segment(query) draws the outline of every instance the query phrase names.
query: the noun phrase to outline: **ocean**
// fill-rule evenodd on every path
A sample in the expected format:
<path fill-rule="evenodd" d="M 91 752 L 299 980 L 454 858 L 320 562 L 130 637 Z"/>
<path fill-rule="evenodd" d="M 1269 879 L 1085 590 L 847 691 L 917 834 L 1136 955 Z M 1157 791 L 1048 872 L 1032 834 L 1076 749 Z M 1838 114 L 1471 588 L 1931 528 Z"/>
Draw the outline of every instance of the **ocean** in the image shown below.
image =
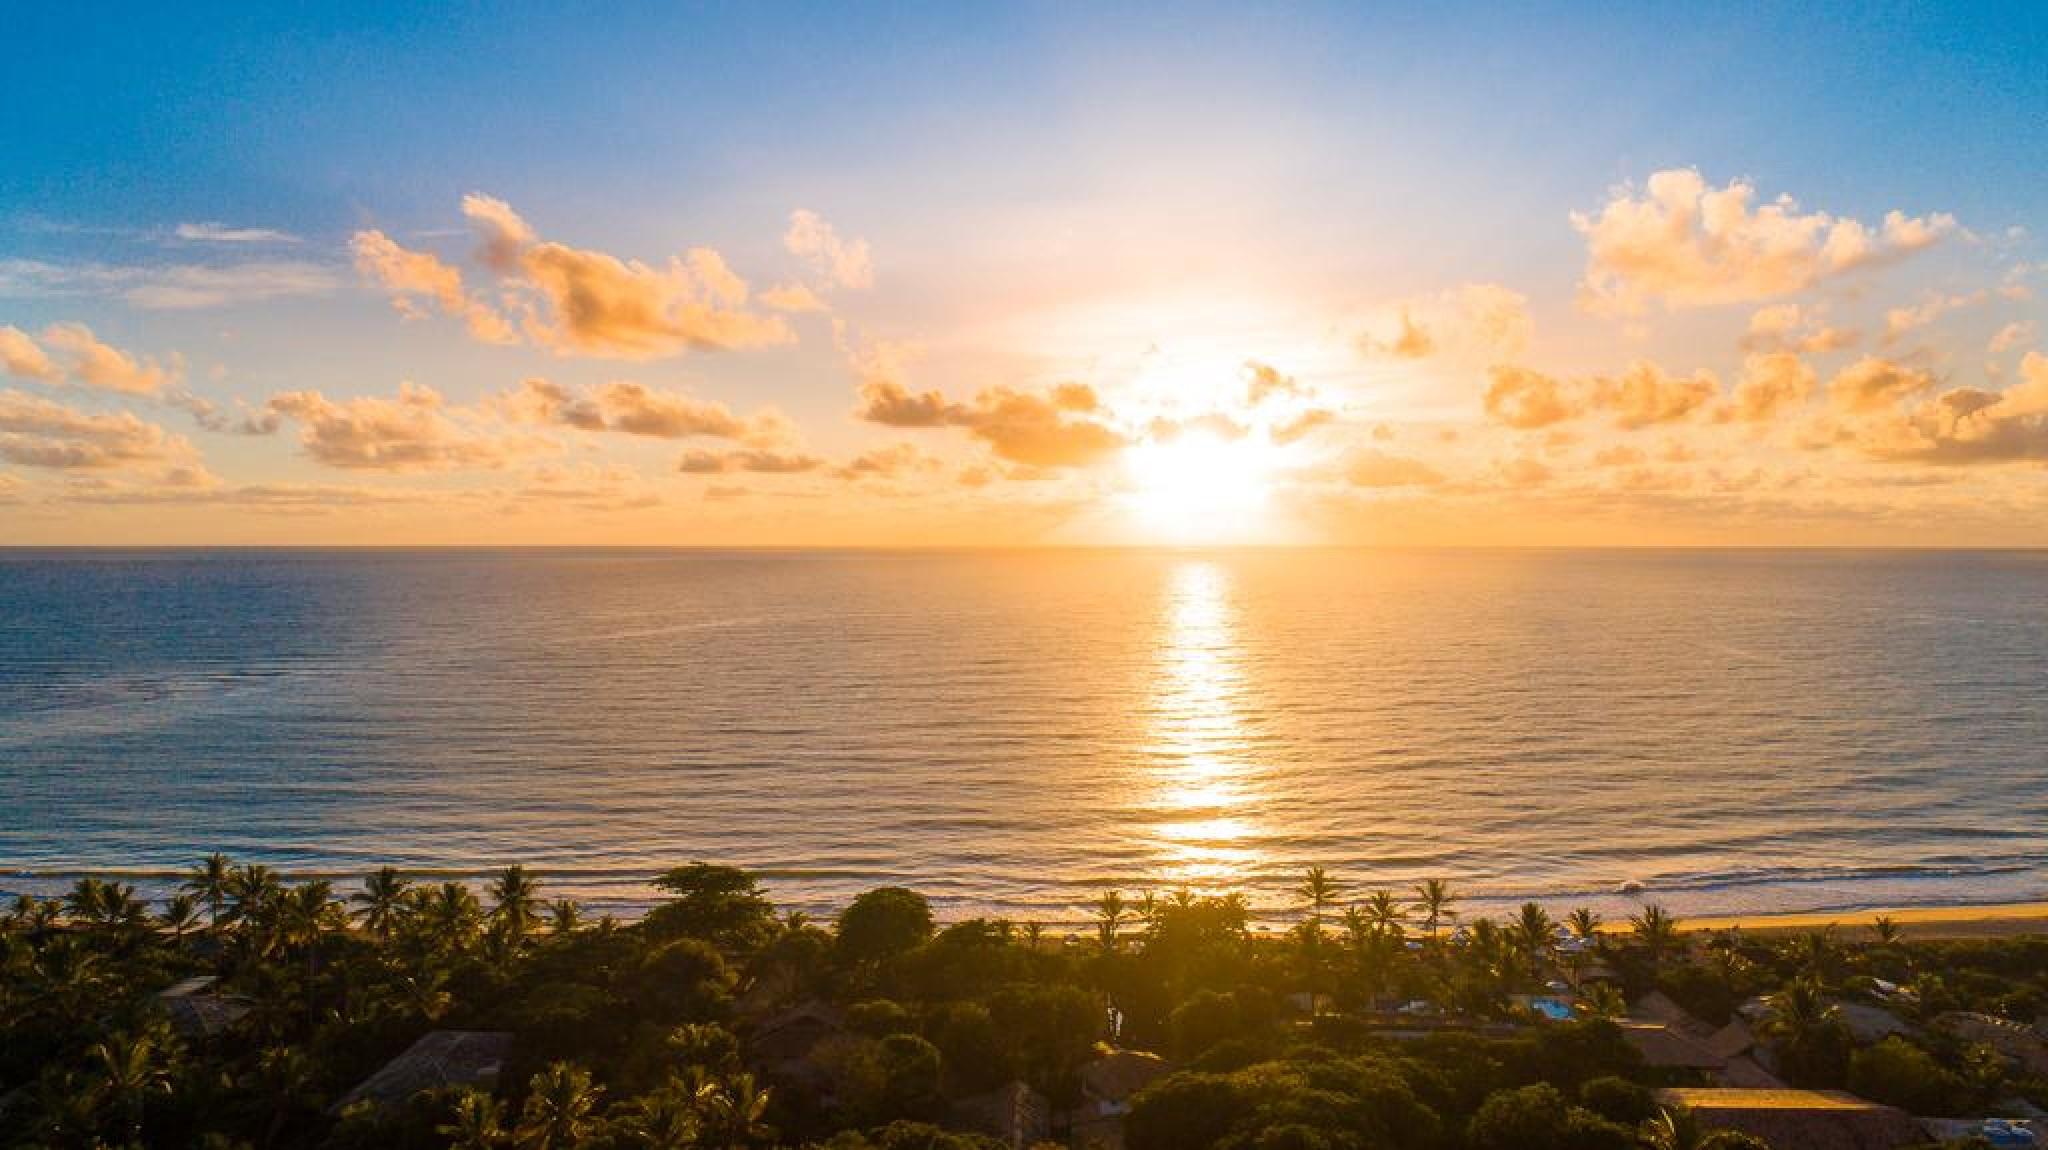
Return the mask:
<path fill-rule="evenodd" d="M 2011 901 L 2048 897 L 2048 552 L 1160 550 L 949 552 L 536 550 L 17 552 L 0 550 L 0 890 L 57 893 L 83 874 L 119 875 L 158 895 L 212 849 L 296 875 L 350 878 L 378 864 L 470 878 L 515 861 L 539 870 L 548 889 L 624 915 L 648 905 L 653 874 L 699 858 L 754 867 L 777 902 L 817 912 L 877 884 L 914 885 L 948 918 L 981 913 L 1075 925 L 1101 890 L 1245 889 L 1264 918 L 1283 919 L 1303 868 L 1329 866 L 1351 896 L 1445 876 L 1478 914 L 1530 899 L 1621 916 L 1646 899 L 1685 915 Z"/>

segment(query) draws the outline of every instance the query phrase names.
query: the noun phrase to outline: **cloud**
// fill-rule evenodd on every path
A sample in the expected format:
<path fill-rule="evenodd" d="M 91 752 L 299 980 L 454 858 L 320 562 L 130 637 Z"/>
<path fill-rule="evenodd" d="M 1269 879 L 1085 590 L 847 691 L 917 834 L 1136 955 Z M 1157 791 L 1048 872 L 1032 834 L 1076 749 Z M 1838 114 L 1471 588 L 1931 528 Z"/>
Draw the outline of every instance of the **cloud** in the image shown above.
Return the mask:
<path fill-rule="evenodd" d="M 1367 488 L 1428 487 L 1440 485 L 1444 478 L 1438 470 L 1419 460 L 1389 454 L 1376 449 L 1361 449 L 1353 453 L 1344 461 L 1344 480 L 1353 486 Z"/>
<path fill-rule="evenodd" d="M 461 272 L 432 253 L 404 248 L 380 230 L 365 230 L 352 236 L 351 249 L 358 272 L 391 292 L 393 306 L 410 320 L 424 317 L 419 300 L 433 300 L 445 314 L 463 319 L 472 334 L 481 341 L 497 344 L 518 342 L 511 325 L 486 303 L 473 299 L 465 291 Z"/>
<path fill-rule="evenodd" d="M 304 261 L 262 261 L 217 265 L 184 264 L 160 266 L 135 266 L 98 264 L 58 265 L 36 261 L 0 260 L 0 295 L 43 296 L 112 296 L 144 310 L 188 310 L 221 307 L 287 297 L 325 295 L 339 286 L 332 268 Z"/>
<path fill-rule="evenodd" d="M 1885 314 L 1884 339 L 1886 343 L 1894 342 L 1910 332 L 1931 324 L 1942 315 L 1983 301 L 1987 295 L 1981 291 L 1967 295 L 1944 296 L 1937 293 L 1928 295 L 1918 305 L 1889 309 Z"/>
<path fill-rule="evenodd" d="M 1523 430 L 1537 429 L 1574 418 L 1582 412 L 1582 405 L 1571 397 L 1562 381 L 1534 371 L 1511 365 L 1496 365 L 1489 369 L 1490 384 L 1484 396 L 1485 410 L 1490 416 L 1510 427 Z"/>
<path fill-rule="evenodd" d="M 1619 377 L 1602 377 L 1595 381 L 1592 392 L 1592 405 L 1613 414 L 1616 426 L 1628 430 L 1683 420 L 1704 407 L 1718 393 L 1718 383 L 1711 372 L 1700 371 L 1689 377 L 1674 377 L 1649 361 L 1631 364 Z"/>
<path fill-rule="evenodd" d="M 1588 262 L 1581 293 L 1581 305 L 1599 314 L 1640 315 L 1653 300 L 1670 310 L 1757 301 L 1794 293 L 1851 270 L 1905 257 L 1956 231 L 1955 218 L 1942 213 L 1918 218 L 1891 211 L 1877 228 L 1823 212 L 1803 213 L 1789 196 L 1758 205 L 1755 186 L 1741 179 L 1713 189 L 1696 169 L 1667 169 L 1653 174 L 1639 193 L 1634 187 L 1617 187 L 1596 214 L 1572 213 L 1571 221 L 1587 240 Z"/>
<path fill-rule="evenodd" d="M 1761 352 L 1790 351 L 1821 353 L 1852 347 L 1860 338 L 1860 332 L 1827 326 L 1819 316 L 1795 303 L 1768 305 L 1752 315 L 1741 343 L 1744 350 Z"/>
<path fill-rule="evenodd" d="M 1886 359 L 1867 356 L 1839 371 L 1827 386 L 1830 403 L 1840 411 L 1852 414 L 1873 412 L 1889 407 L 1906 398 L 1931 389 L 1936 382 L 1927 372 Z"/>
<path fill-rule="evenodd" d="M 530 378 L 490 402 L 507 417 L 522 423 L 560 426 L 585 431 L 605 431 L 665 439 L 708 437 L 745 441 L 758 446 L 769 446 L 792 436 L 789 420 L 771 407 L 744 419 L 724 404 L 626 381 L 613 381 L 578 391 L 542 378 Z"/>
<path fill-rule="evenodd" d="M 1320 428 L 1335 423 L 1337 417 L 1334 411 L 1323 408 L 1308 408 L 1292 418 L 1269 426 L 1269 437 L 1274 444 L 1284 445 L 1299 441 Z"/>
<path fill-rule="evenodd" d="M 792 474 L 813 471 L 824 465 L 823 459 L 798 452 L 785 452 L 762 449 L 747 449 L 722 452 L 692 449 L 684 453 L 677 470 L 687 474 L 718 474 L 736 472 L 775 474 Z"/>
<path fill-rule="evenodd" d="M 2000 354 L 2034 339 L 2036 328 L 2032 322 L 2013 322 L 2005 325 L 1993 336 L 1988 345 L 1988 351 L 1992 354 Z"/>
<path fill-rule="evenodd" d="M 130 394 L 154 395 L 180 379 L 183 365 L 174 356 L 168 367 L 151 358 L 138 357 L 99 340 L 89 327 L 75 323 L 59 323 L 44 328 L 35 340 L 13 326 L 0 327 L 0 367 L 15 377 L 46 383 L 70 382 L 74 384 Z"/>
<path fill-rule="evenodd" d="M 940 461 L 926 454 L 913 443 L 897 443 L 863 452 L 834 470 L 833 475 L 842 479 L 890 478 L 912 472 L 933 470 L 942 466 Z"/>
<path fill-rule="evenodd" d="M 1955 388 L 1901 413 L 1866 424 L 1857 435 L 1857 444 L 1867 453 L 1880 459 L 1958 466 L 2048 462 L 2048 356 L 2029 351 L 2020 366 L 2021 381 L 1997 393 L 1973 388 Z"/>
<path fill-rule="evenodd" d="M 12 326 L 0 326 L 0 369 L 14 377 L 48 383 L 62 382 L 63 372 L 40 346 L 24 332 Z"/>
<path fill-rule="evenodd" d="M 789 227 L 784 236 L 784 245 L 789 252 L 803 259 L 835 286 L 851 289 L 866 289 L 872 286 L 873 276 L 868 243 L 863 239 L 842 240 L 833 227 L 815 212 L 799 209 L 791 214 Z"/>
<path fill-rule="evenodd" d="M 185 222 L 177 225 L 173 233 L 177 239 L 189 242 L 228 244 L 299 243 L 299 237 L 280 230 L 256 227 L 230 227 L 216 221 L 202 222 Z"/>
<path fill-rule="evenodd" d="M 453 418 L 441 395 L 433 389 L 405 381 L 394 399 L 369 395 L 335 402 L 314 389 L 282 393 L 270 398 L 267 409 L 300 425 L 300 445 L 310 457 L 329 466 L 347 469 L 398 471 L 431 471 L 464 468 L 497 468 L 537 445 L 487 433 L 471 420 Z"/>
<path fill-rule="evenodd" d="M 1246 404 L 1255 408 L 1270 399 L 1306 397 L 1309 393 L 1294 377 L 1286 375 L 1271 365 L 1255 360 L 1248 360 L 1243 366 L 1247 379 Z"/>
<path fill-rule="evenodd" d="M 1652 362 L 1637 361 L 1617 375 L 1567 381 L 1514 365 L 1497 365 L 1490 369 L 1491 383 L 1483 398 L 1486 412 L 1497 421 L 1518 430 L 1543 429 L 1596 411 L 1611 414 L 1614 426 L 1627 431 L 1684 420 L 1703 410 L 1718 392 L 1718 383 L 1713 373 L 1702 370 L 1690 376 L 1674 376 Z"/>
<path fill-rule="evenodd" d="M 935 389 L 913 393 L 897 380 L 873 378 L 862 385 L 857 416 L 866 421 L 904 429 L 964 428 L 1006 461 L 1044 468 L 1085 466 L 1101 460 L 1129 442 L 1122 433 L 1092 417 L 1102 409 L 1094 389 L 1078 383 L 1059 384 L 1045 391 L 1024 391 L 1003 386 L 979 392 L 970 405 L 951 402 Z"/>
<path fill-rule="evenodd" d="M 187 441 L 126 411 L 103 413 L 87 412 L 15 390 L 0 391 L 0 458 L 19 465 L 61 470 L 101 470 L 144 465 L 178 464 L 196 467 L 198 456 Z"/>
<path fill-rule="evenodd" d="M 1743 373 L 1734 390 L 1730 403 L 1721 410 L 1720 418 L 1750 423 L 1767 422 L 1787 410 L 1804 405 L 1814 393 L 1817 383 L 1816 372 L 1797 355 L 1786 350 L 1750 354 L 1744 358 Z"/>
<path fill-rule="evenodd" d="M 1400 302 L 1394 308 L 1395 323 L 1392 334 L 1384 337 L 1369 333 L 1359 337 L 1358 346 L 1363 353 L 1409 359 L 1422 359 L 1454 347 L 1505 357 L 1520 356 L 1534 335 L 1534 324 L 1528 312 L 1526 295 L 1494 283 L 1468 283 L 1453 289 Z"/>
<path fill-rule="evenodd" d="M 776 285 L 763 291 L 757 297 L 762 305 L 773 310 L 792 313 L 819 313 L 829 310 L 826 304 L 808 286 L 801 284 Z"/>
<path fill-rule="evenodd" d="M 794 336 L 781 318 L 747 310 L 748 288 L 715 251 L 697 247 L 659 267 L 540 239 L 506 202 L 474 193 L 463 199 L 463 212 L 478 230 L 482 241 L 479 259 L 529 300 L 521 325 L 529 341 L 558 353 L 636 360 L 668 357 L 690 350 L 728 349 L 786 343 Z"/>

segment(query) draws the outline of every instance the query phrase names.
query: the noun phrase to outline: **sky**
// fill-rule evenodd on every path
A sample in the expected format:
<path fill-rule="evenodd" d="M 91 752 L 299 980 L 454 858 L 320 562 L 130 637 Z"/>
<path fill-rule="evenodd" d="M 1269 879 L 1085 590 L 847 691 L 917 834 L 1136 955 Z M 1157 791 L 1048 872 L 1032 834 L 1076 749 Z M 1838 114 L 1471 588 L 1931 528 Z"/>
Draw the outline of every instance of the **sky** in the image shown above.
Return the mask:
<path fill-rule="evenodd" d="M 760 5 L 334 7 L 306 11 L 50 5 L 14 15 L 0 88 L 0 544 L 911 546 L 1201 544 L 2040 546 L 2048 543 L 2048 15 L 2041 5 L 1445 6 L 1375 12 L 1358 5 Z"/>

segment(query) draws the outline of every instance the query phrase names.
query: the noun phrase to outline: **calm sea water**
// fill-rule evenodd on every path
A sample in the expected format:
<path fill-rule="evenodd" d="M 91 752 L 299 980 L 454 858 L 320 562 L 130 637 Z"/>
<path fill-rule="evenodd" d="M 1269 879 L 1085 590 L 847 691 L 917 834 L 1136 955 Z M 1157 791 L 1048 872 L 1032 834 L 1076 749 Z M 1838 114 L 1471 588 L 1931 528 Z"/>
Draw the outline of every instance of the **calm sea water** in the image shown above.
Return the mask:
<path fill-rule="evenodd" d="M 644 904 L 651 874 L 699 857 L 760 868 L 780 901 L 821 908 L 881 882 L 915 884 L 950 914 L 986 911 L 1055 923 L 1076 921 L 1101 887 L 1243 887 L 1277 911 L 1303 866 L 1330 865 L 1357 889 L 1448 875 L 1483 908 L 1532 896 L 1627 913 L 1626 882 L 1680 913 L 2017 900 L 2048 896 L 2048 555 L 2017 553 L 1276 552 L 786 553 L 472 551 L 383 553 L 199 552 L 0 553 L 0 889 L 54 891 L 84 873 L 124 872 L 157 891 L 178 868 L 214 848 L 302 875 L 352 875 L 381 862 L 464 876 L 523 860 L 556 888 L 624 912 Z"/>

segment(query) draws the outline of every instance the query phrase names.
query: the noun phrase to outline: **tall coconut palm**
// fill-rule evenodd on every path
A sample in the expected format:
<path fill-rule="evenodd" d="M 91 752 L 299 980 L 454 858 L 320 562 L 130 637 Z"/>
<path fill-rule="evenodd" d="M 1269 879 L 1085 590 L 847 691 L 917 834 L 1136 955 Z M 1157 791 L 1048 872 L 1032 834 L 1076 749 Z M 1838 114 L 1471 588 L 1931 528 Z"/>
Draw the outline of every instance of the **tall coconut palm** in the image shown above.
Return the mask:
<path fill-rule="evenodd" d="M 437 1132 L 448 1139 L 450 1150 L 499 1150 L 508 1140 L 508 1131 L 504 1128 L 501 1108 L 495 1098 L 480 1091 L 470 1091 L 463 1094 L 455 1104 L 452 1121 L 437 1127 Z"/>
<path fill-rule="evenodd" d="M 1889 916 L 1880 915 L 1875 917 L 1871 924 L 1871 928 L 1881 946 L 1889 947 L 1895 944 L 1901 936 L 1901 929 L 1897 921 Z"/>
<path fill-rule="evenodd" d="M 1422 917 L 1425 928 L 1432 939 L 1436 938 L 1439 929 L 1444 919 L 1457 917 L 1455 912 L 1449 908 L 1458 900 L 1448 883 L 1442 879 L 1430 878 L 1417 885 L 1415 906 Z"/>
<path fill-rule="evenodd" d="M 1574 937 L 1584 944 L 1596 946 L 1600 939 L 1601 916 L 1590 908 L 1578 907 L 1569 913 L 1566 922 Z"/>
<path fill-rule="evenodd" d="M 1308 868 L 1296 889 L 1296 894 L 1309 909 L 1308 922 L 1319 929 L 1328 906 L 1339 896 L 1340 885 L 1322 865 Z"/>
<path fill-rule="evenodd" d="M 482 920 L 482 907 L 474 893 L 461 882 L 448 881 L 421 891 L 417 899 L 419 924 L 431 946 L 442 951 L 465 949 L 475 938 Z"/>
<path fill-rule="evenodd" d="M 699 1112 L 703 1117 L 708 1144 L 736 1150 L 773 1143 L 776 1131 L 763 1121 L 771 1102 L 771 1089 L 760 1085 L 751 1073 L 737 1073 L 717 1082 L 707 1083 L 698 1090 Z"/>
<path fill-rule="evenodd" d="M 532 1077 L 528 1096 L 515 1135 L 515 1144 L 522 1150 L 568 1150 L 582 1145 L 593 1128 L 595 1110 L 603 1089 L 593 1084 L 588 1071 L 571 1063 L 555 1062 Z"/>
<path fill-rule="evenodd" d="M 1681 940 L 1678 921 L 1657 904 L 1646 904 L 1641 913 L 1630 918 L 1631 927 L 1635 937 L 1648 953 L 1653 970 L 1660 968 L 1664 957 L 1679 947 Z"/>
<path fill-rule="evenodd" d="M 516 943 L 524 939 L 538 920 L 542 903 L 539 894 L 539 883 L 529 875 L 523 866 L 515 864 L 506 868 L 489 884 L 487 891 L 492 901 L 489 918 L 493 926 L 504 933 L 509 940 Z"/>
<path fill-rule="evenodd" d="M 175 941 L 182 941 L 186 933 L 192 930 L 199 922 L 199 900 L 191 892 L 176 894 L 168 900 L 158 919 L 159 925 L 170 933 Z"/>
<path fill-rule="evenodd" d="M 553 900 L 548 906 L 548 916 L 550 929 L 553 934 L 560 935 L 572 934 L 582 926 L 583 916 L 580 906 L 572 899 L 564 897 Z"/>
<path fill-rule="evenodd" d="M 126 1140 L 131 1144 L 142 1145 L 144 1112 L 147 1096 L 158 1093 L 169 1094 L 170 1072 L 160 1040 L 149 1033 L 113 1035 L 92 1047 L 89 1055 L 106 1099 L 121 1116 Z"/>
<path fill-rule="evenodd" d="M 698 1099 L 695 1085 L 672 1074 L 664 1085 L 639 1097 L 619 1115 L 613 1126 L 614 1132 L 628 1145 L 640 1150 L 698 1150 L 703 1144 Z"/>
<path fill-rule="evenodd" d="M 188 871 L 188 876 L 182 884 L 183 888 L 204 901 L 207 907 L 209 925 L 219 925 L 223 908 L 229 897 L 229 881 L 234 869 L 229 857 L 219 851 L 208 855 Z"/>
<path fill-rule="evenodd" d="M 1118 929 L 1126 916 L 1126 906 L 1119 890 L 1106 890 L 1098 898 L 1095 905 L 1098 938 L 1104 951 L 1112 951 L 1116 948 Z"/>
<path fill-rule="evenodd" d="M 1372 891 L 1363 905 L 1363 912 L 1374 930 L 1398 939 L 1404 936 L 1407 910 L 1391 890 L 1381 889 Z"/>
<path fill-rule="evenodd" d="M 282 889 L 281 880 L 271 868 L 262 864 L 246 864 L 235 868 L 230 874 L 224 887 L 228 903 L 220 921 L 238 926 L 262 917 L 268 906 Z"/>
<path fill-rule="evenodd" d="M 370 933 L 380 939 L 388 939 L 407 908 L 407 894 L 412 884 L 395 867 L 385 866 L 366 876 L 361 889 L 349 897 L 360 909 L 355 912 Z"/>
<path fill-rule="evenodd" d="M 1529 965 L 1532 980 L 1541 981 L 1543 966 L 1555 945 L 1555 924 L 1548 912 L 1540 905 L 1532 901 L 1523 904 L 1511 929 L 1515 947 L 1522 951 Z"/>

